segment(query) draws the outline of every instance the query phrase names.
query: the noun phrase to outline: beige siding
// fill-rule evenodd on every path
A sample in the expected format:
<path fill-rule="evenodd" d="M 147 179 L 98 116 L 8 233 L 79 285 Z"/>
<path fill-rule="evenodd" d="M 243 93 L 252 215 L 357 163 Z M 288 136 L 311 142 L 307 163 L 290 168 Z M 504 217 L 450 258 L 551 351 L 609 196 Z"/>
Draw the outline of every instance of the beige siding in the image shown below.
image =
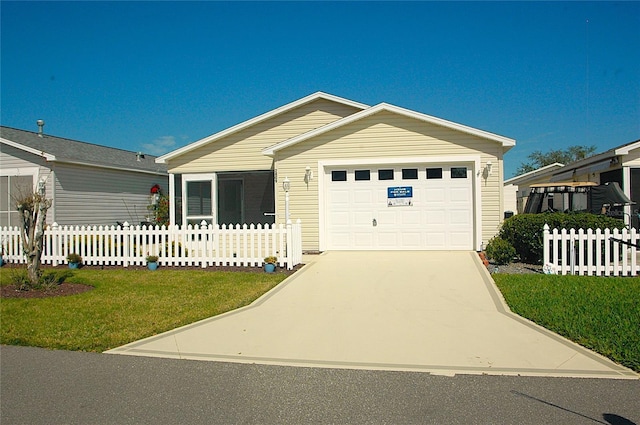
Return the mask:
<path fill-rule="evenodd" d="M 493 164 L 493 171 L 486 181 L 476 175 L 476 184 L 480 185 L 482 208 L 482 241 L 485 245 L 490 238 L 494 236 L 502 220 L 503 200 L 502 184 L 503 174 L 503 148 L 499 143 L 388 112 L 382 112 L 292 146 L 277 153 L 278 194 L 277 199 L 278 221 L 283 221 L 284 197 L 280 185 L 285 176 L 291 180 L 290 209 L 292 219 L 301 219 L 303 223 L 303 250 L 319 250 L 318 182 L 322 177 L 317 161 L 343 159 L 428 157 L 480 156 L 482 167 L 489 159 Z M 307 185 L 304 181 L 305 169 L 309 165 L 314 173 L 314 179 Z"/>
<path fill-rule="evenodd" d="M 273 168 L 273 159 L 260 152 L 265 148 L 357 112 L 356 108 L 323 99 L 319 99 L 228 136 L 198 148 L 170 161 L 168 166 L 171 173 L 197 173 L 208 172 L 269 170 Z"/>

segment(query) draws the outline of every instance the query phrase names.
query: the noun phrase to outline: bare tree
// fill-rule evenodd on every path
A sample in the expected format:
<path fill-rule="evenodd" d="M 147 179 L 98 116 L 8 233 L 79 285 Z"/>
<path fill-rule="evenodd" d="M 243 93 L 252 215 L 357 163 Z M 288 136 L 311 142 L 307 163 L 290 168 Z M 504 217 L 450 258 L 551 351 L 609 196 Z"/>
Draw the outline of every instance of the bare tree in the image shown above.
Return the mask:
<path fill-rule="evenodd" d="M 23 252 L 27 261 L 27 272 L 31 287 L 35 287 L 39 286 L 41 258 L 43 249 L 44 225 L 48 209 L 51 207 L 51 201 L 45 198 L 45 187 L 44 182 L 39 182 L 35 192 L 21 192 L 15 200 L 17 209 L 20 214 L 22 222 L 21 234 L 23 245 Z"/>

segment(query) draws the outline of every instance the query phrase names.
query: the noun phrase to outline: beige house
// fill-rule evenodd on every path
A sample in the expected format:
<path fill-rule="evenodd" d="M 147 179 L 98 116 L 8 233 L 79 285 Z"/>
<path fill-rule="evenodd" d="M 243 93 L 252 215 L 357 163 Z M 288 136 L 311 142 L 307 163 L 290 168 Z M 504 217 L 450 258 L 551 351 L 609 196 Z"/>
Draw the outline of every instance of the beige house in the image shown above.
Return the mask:
<path fill-rule="evenodd" d="M 303 221 L 303 251 L 343 250 L 480 250 L 496 232 L 502 220 L 503 204 L 503 154 L 516 144 L 512 139 L 385 103 L 370 106 L 324 93 L 318 92 L 202 139 L 158 158 L 157 162 L 166 164 L 170 175 L 170 196 L 175 200 L 170 222 L 179 224 L 207 222 L 220 224 L 283 223 L 289 218 Z"/>
<path fill-rule="evenodd" d="M 640 139 L 608 150 L 602 153 L 565 165 L 556 163 L 522 175 L 514 177 L 504 182 L 505 186 L 512 185 L 517 186 L 517 200 L 519 212 L 525 206 L 530 190 L 530 185 L 544 183 L 573 182 L 592 182 L 598 184 L 604 184 L 610 182 L 617 182 L 625 195 L 635 204 L 625 206 L 622 212 L 625 223 L 637 229 L 640 225 L 640 216 L 639 212 L 640 200 Z"/>

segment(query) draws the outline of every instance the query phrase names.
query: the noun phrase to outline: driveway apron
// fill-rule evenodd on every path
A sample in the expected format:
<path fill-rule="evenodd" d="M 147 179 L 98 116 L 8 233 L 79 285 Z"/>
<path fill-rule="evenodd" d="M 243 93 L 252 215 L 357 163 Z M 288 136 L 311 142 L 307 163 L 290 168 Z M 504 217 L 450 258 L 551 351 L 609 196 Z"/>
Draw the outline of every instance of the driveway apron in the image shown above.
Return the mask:
<path fill-rule="evenodd" d="M 299 366 L 414 371 L 451 375 L 460 373 L 619 378 L 639 378 L 634 372 L 510 312 L 490 276 L 475 252 L 439 251 L 329 252 L 313 257 L 306 266 L 249 306 L 114 349 L 107 353 L 174 358 Z"/>

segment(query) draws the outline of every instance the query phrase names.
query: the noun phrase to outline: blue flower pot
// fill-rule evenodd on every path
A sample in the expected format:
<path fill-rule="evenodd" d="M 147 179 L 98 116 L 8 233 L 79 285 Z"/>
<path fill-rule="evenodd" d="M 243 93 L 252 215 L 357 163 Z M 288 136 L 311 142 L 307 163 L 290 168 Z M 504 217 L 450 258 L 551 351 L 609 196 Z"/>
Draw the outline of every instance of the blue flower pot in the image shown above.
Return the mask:
<path fill-rule="evenodd" d="M 68 265 L 70 269 L 78 269 L 79 263 L 73 262 L 69 262 Z"/>
<path fill-rule="evenodd" d="M 265 263 L 264 266 L 265 272 L 269 273 L 273 273 L 275 270 L 275 264 L 269 263 Z"/>
<path fill-rule="evenodd" d="M 158 267 L 158 263 L 156 262 L 149 262 L 147 265 L 148 269 L 153 271 L 157 269 Z"/>

